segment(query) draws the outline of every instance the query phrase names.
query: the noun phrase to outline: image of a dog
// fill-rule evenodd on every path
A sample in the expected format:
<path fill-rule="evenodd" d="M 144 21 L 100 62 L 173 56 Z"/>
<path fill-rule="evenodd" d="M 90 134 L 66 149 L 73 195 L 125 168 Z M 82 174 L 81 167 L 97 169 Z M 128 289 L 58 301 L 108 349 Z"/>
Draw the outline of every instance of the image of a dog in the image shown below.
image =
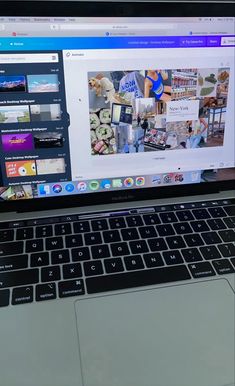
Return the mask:
<path fill-rule="evenodd" d="M 106 98 L 105 103 L 112 103 L 115 93 L 114 85 L 113 84 L 108 78 L 104 77 L 103 77 L 100 79 L 98 79 L 94 77 L 93 77 L 89 79 L 88 83 L 90 87 L 91 88 L 95 90 L 97 96 L 103 96 Z"/>

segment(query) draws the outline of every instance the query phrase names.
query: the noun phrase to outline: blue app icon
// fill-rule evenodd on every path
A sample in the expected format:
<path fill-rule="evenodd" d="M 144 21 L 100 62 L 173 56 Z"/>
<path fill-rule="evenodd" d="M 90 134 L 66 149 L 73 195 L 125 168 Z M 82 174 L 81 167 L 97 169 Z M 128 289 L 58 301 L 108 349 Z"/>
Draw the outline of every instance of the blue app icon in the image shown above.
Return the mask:
<path fill-rule="evenodd" d="M 101 185 L 101 188 L 106 189 L 110 189 L 111 187 L 111 181 L 107 179 L 105 180 L 103 180 L 100 185 Z"/>
<path fill-rule="evenodd" d="M 55 184 L 54 186 L 53 184 L 52 190 L 53 188 L 53 192 L 58 194 L 59 193 L 62 191 L 62 186 L 59 184 Z"/>
<path fill-rule="evenodd" d="M 73 184 L 72 183 L 68 183 L 65 187 L 65 190 L 68 192 L 73 192 L 73 191 L 75 188 Z"/>
<path fill-rule="evenodd" d="M 50 186 L 48 185 L 39 185 L 39 194 L 42 195 L 46 195 L 50 194 Z"/>

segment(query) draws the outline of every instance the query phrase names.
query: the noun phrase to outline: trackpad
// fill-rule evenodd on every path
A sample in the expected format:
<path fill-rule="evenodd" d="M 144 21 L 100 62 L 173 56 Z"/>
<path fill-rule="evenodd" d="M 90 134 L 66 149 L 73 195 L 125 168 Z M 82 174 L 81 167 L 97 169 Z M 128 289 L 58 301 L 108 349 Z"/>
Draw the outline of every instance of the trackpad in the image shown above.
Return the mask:
<path fill-rule="evenodd" d="M 212 281 L 131 292 L 86 299 L 77 301 L 75 305 L 78 329 L 80 355 L 84 386 L 234 386 L 234 334 L 234 293 L 225 279 Z"/>

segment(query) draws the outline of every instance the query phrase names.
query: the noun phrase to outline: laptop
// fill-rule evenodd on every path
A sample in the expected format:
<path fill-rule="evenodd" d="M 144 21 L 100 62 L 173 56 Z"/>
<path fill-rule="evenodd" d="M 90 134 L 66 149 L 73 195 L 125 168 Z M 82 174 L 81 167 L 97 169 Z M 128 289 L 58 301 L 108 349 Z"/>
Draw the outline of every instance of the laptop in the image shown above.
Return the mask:
<path fill-rule="evenodd" d="M 0 13 L 0 386 L 234 386 L 235 340 L 235 228 L 235 117 L 234 2 L 136 2 L 6 2 L 2 1 Z"/>

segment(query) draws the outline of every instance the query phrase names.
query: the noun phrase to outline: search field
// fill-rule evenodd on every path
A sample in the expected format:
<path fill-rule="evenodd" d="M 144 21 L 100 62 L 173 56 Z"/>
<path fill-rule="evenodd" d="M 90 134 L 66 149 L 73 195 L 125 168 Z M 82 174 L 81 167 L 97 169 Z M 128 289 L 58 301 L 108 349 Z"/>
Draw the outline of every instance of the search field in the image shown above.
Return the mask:
<path fill-rule="evenodd" d="M 58 54 L 54 53 L 46 54 L 41 53 L 39 54 L 1 54 L 0 57 L 0 64 L 9 63 L 45 63 L 49 63 L 53 62 L 54 63 L 58 62 Z"/>
<path fill-rule="evenodd" d="M 221 40 L 221 45 L 224 46 L 235 46 L 235 36 L 233 37 L 222 37 Z"/>
<path fill-rule="evenodd" d="M 60 27 L 61 30 L 130 30 L 135 29 L 140 30 L 152 30 L 150 29 L 159 30 L 171 30 L 176 28 L 176 24 L 166 23 L 155 23 L 141 24 L 137 23 L 121 24 L 98 24 L 92 23 L 94 24 L 61 24 Z"/>

